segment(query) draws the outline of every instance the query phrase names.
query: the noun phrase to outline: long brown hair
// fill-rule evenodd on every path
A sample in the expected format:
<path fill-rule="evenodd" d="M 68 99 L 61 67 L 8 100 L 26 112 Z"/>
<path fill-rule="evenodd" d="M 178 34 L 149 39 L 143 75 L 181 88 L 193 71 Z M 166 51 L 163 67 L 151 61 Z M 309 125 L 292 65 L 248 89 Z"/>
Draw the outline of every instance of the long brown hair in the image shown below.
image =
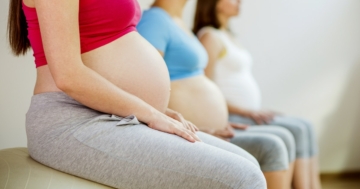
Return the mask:
<path fill-rule="evenodd" d="M 217 16 L 217 12 L 216 10 L 217 4 L 219 0 L 198 0 L 196 10 L 194 23 L 193 32 L 196 35 L 202 27 L 209 26 L 219 29 L 221 26 L 219 20 Z"/>
<path fill-rule="evenodd" d="M 22 10 L 22 0 L 10 0 L 9 11 L 8 23 L 8 27 L 7 29 L 9 42 L 13 53 L 17 56 L 26 54 L 30 47 L 30 42 L 27 37 L 28 34 L 27 25 L 26 19 L 23 11 Z"/>

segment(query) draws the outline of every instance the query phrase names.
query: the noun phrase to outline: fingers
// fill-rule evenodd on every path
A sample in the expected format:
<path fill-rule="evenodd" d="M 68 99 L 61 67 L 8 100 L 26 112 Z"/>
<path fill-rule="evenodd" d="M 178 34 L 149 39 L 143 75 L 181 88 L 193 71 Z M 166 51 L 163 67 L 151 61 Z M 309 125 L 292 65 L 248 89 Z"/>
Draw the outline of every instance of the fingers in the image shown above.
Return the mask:
<path fill-rule="evenodd" d="M 193 143 L 197 141 L 187 132 L 185 131 L 187 130 L 183 129 L 176 128 L 174 132 L 174 134 L 175 134 L 189 141 L 189 142 L 193 142 Z"/>
<path fill-rule="evenodd" d="M 188 129 L 189 130 L 193 133 L 195 133 L 196 132 L 192 125 L 190 124 L 191 123 L 185 120 L 184 122 L 184 126 L 185 124 Z"/>
<path fill-rule="evenodd" d="M 189 126 L 190 128 L 191 126 L 191 130 L 195 133 L 197 133 L 195 132 L 200 130 L 194 125 L 194 124 L 189 121 L 187 121 L 187 123 Z"/>
<path fill-rule="evenodd" d="M 218 138 L 219 138 L 228 142 L 230 142 L 230 138 L 225 138 L 217 135 L 213 135 Z"/>
<path fill-rule="evenodd" d="M 264 125 L 265 124 L 269 124 L 270 116 L 267 114 L 261 114 L 259 115 Z"/>
<path fill-rule="evenodd" d="M 186 120 L 181 116 L 182 117 L 179 117 L 181 120 L 182 127 L 185 132 L 189 135 L 190 135 L 193 140 L 200 142 L 202 142 L 200 138 L 196 135 L 196 131 L 194 125 L 190 122 Z"/>
<path fill-rule="evenodd" d="M 181 114 L 174 111 L 173 111 L 174 113 L 172 117 L 174 119 L 182 123 L 184 127 L 193 132 L 194 134 L 197 130 L 195 129 L 197 129 L 193 124 L 185 119 Z"/>
<path fill-rule="evenodd" d="M 151 122 L 147 123 L 148 126 L 153 129 L 168 133 L 177 135 L 191 142 L 195 142 L 197 141 L 201 142 L 201 140 L 196 134 L 195 126 L 191 123 L 185 120 L 179 113 L 169 110 L 168 109 L 167 114 L 161 114 L 163 113 L 158 114 L 158 117 Z M 170 115 L 174 116 L 172 117 L 168 116 Z"/>
<path fill-rule="evenodd" d="M 197 142 L 195 141 L 201 142 L 200 138 L 194 133 L 189 130 L 185 128 L 183 128 L 179 127 L 181 128 L 176 128 L 174 133 L 179 136 L 191 142 Z"/>
<path fill-rule="evenodd" d="M 269 115 L 269 121 L 272 121 L 276 115 L 274 112 L 270 112 Z"/>
<path fill-rule="evenodd" d="M 265 114 L 264 112 L 264 117 L 266 124 L 270 124 L 270 123 L 273 119 L 275 115 L 271 112 L 266 112 Z"/>
<path fill-rule="evenodd" d="M 202 141 L 195 132 L 189 132 L 189 133 L 196 141 L 201 142 L 202 142 Z"/>
<path fill-rule="evenodd" d="M 234 137 L 234 133 L 233 132 L 228 130 L 229 129 L 222 129 L 224 130 L 219 130 L 215 131 L 214 135 L 217 136 L 221 137 L 222 138 L 232 138 Z"/>
<path fill-rule="evenodd" d="M 213 135 L 218 138 L 219 138 L 228 142 L 230 142 L 230 141 L 232 137 L 225 137 L 221 135 Z"/>
<path fill-rule="evenodd" d="M 182 123 L 181 121 L 184 130 L 194 139 L 197 141 L 201 142 L 200 138 L 196 135 L 196 131 L 194 127 L 193 127 L 194 125 L 190 122 L 186 120 L 181 116 L 180 116 Z"/>
<path fill-rule="evenodd" d="M 191 136 L 195 139 L 200 142 L 202 142 L 200 138 L 197 136 L 195 128 L 195 124 L 194 126 L 191 122 L 186 121 L 189 128 L 187 131 L 188 131 Z"/>
<path fill-rule="evenodd" d="M 231 126 L 232 127 L 236 129 L 245 130 L 248 128 L 248 125 L 236 123 L 229 123 Z"/>
<path fill-rule="evenodd" d="M 251 118 L 254 120 L 256 124 L 261 125 L 263 124 L 263 121 L 260 115 L 255 113 L 256 114 L 251 115 Z"/>
<path fill-rule="evenodd" d="M 256 112 L 251 115 L 251 117 L 256 123 L 256 124 L 260 125 L 265 124 L 269 124 L 271 120 L 272 122 L 273 116 L 271 114 L 264 112 Z"/>
<path fill-rule="evenodd" d="M 234 129 L 229 125 L 228 126 L 226 129 L 228 137 L 226 138 L 233 138 L 235 135 Z"/>

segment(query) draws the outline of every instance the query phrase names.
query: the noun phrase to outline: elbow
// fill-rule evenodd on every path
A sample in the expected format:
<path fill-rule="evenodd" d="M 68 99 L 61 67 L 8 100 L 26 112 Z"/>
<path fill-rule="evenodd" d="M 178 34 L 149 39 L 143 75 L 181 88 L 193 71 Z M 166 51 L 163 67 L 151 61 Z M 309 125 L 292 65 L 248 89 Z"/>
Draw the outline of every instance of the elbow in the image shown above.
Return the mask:
<path fill-rule="evenodd" d="M 64 93 L 70 92 L 74 89 L 77 81 L 81 79 L 82 78 L 79 78 L 82 72 L 83 71 L 73 67 L 70 69 L 53 69 L 52 72 L 53 78 L 56 85 L 61 91 L 66 92 Z"/>
<path fill-rule="evenodd" d="M 70 77 L 66 77 L 62 76 L 63 77 L 55 77 L 54 80 L 57 87 L 58 88 L 62 91 L 66 93 L 66 92 L 71 90 L 72 86 L 71 88 L 72 84 L 70 83 L 73 82 L 69 79 L 68 78 Z"/>
<path fill-rule="evenodd" d="M 55 81 L 57 88 L 58 88 L 62 91 L 66 92 L 69 88 L 68 84 L 65 80 L 61 79 L 56 79 Z"/>

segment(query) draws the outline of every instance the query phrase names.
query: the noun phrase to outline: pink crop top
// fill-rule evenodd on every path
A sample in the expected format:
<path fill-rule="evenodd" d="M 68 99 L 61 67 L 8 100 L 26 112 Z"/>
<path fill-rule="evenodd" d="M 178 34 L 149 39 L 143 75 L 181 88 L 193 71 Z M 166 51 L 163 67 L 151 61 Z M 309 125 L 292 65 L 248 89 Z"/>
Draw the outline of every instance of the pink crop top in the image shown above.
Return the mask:
<path fill-rule="evenodd" d="M 111 42 L 132 31 L 136 31 L 136 26 L 141 17 L 141 10 L 137 0 L 80 0 L 79 9 L 79 27 L 80 31 L 81 53 L 84 53 L 95 49 Z M 27 7 L 23 2 L 23 9 L 28 25 L 28 38 L 34 53 L 36 68 L 47 64 L 42 42 L 40 29 L 37 14 L 35 8 Z"/>

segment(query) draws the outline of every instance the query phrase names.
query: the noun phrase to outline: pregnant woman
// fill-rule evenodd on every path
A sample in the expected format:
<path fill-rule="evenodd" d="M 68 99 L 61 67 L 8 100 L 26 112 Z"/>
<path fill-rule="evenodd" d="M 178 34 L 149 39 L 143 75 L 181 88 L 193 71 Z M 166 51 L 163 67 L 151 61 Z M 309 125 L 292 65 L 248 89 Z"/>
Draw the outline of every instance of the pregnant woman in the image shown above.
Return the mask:
<path fill-rule="evenodd" d="M 181 17 L 183 9 L 187 1 L 185 0 L 156 0 L 152 8 L 144 12 L 143 16 L 138 26 L 139 33 L 149 41 L 160 53 L 164 58 L 170 73 L 172 91 L 171 92 L 169 107 L 179 112 L 196 125 L 202 130 L 215 135 L 229 140 L 234 134 L 228 123 L 228 115 L 225 100 L 217 86 L 205 76 L 203 71 L 208 61 L 206 52 L 196 37 L 185 27 Z M 290 179 L 287 169 L 289 163 L 293 161 L 295 156 L 294 143 L 291 133 L 282 128 L 274 127 L 273 129 L 280 137 L 272 134 L 264 133 L 255 133 L 252 129 L 235 133 L 235 137 L 231 139 L 231 142 L 243 148 L 256 157 L 260 164 L 268 183 L 268 188 L 289 188 L 290 184 L 286 184 L 286 180 Z M 291 155 L 289 157 L 286 148 L 288 147 Z M 239 126 L 232 124 L 235 128 Z M 287 146 L 283 142 L 286 141 Z"/>
<path fill-rule="evenodd" d="M 293 135 L 295 139 L 296 149 L 296 155 L 293 186 L 297 189 L 316 189 L 320 188 L 318 169 L 316 154 L 316 146 L 315 134 L 311 125 L 302 119 L 279 115 L 275 113 L 260 110 L 261 102 L 261 96 L 259 88 L 251 72 L 251 67 L 252 63 L 251 56 L 246 50 L 237 45 L 234 41 L 232 34 L 228 30 L 228 25 L 229 19 L 238 15 L 239 13 L 240 0 L 199 0 L 197 6 L 194 28 L 194 33 L 197 33 L 200 40 L 205 47 L 209 55 L 209 63 L 206 69 L 206 75 L 214 81 L 219 87 L 225 96 L 230 114 L 230 121 L 252 125 L 258 124 L 269 125 L 276 125 L 288 129 Z"/>
<path fill-rule="evenodd" d="M 266 184 L 261 172 L 250 155 L 236 146 L 204 133 L 198 132 L 195 126 L 167 108 L 170 95 L 170 82 L 165 63 L 157 51 L 136 32 L 136 26 L 141 16 L 140 8 L 136 0 L 10 0 L 9 33 L 10 44 L 15 55 L 25 54 L 30 47 L 33 49 L 37 71 L 37 79 L 30 107 L 26 116 L 26 128 L 29 152 L 32 158 L 41 163 L 58 170 L 116 188 L 222 188 L 265 188 Z M 246 158 L 237 154 L 245 154 Z"/>

